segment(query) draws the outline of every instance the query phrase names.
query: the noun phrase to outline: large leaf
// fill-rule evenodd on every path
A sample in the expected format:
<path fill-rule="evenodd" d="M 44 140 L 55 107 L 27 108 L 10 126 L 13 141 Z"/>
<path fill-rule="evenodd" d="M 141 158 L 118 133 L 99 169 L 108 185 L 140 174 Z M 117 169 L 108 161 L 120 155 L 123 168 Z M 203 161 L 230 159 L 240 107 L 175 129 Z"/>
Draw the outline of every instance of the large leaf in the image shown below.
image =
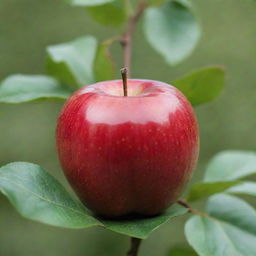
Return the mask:
<path fill-rule="evenodd" d="M 144 28 L 145 34 L 148 41 L 154 49 L 158 52 L 165 58 L 166 62 L 172 65 L 179 63 L 191 53 L 195 47 L 199 39 L 200 35 L 200 27 L 194 15 L 191 11 L 189 1 L 173 0 L 166 3 L 158 7 L 152 7 L 147 9 L 145 13 Z"/>
<path fill-rule="evenodd" d="M 239 182 L 240 184 L 242 178 L 256 173 L 256 153 L 249 151 L 237 151 L 224 151 L 219 153 L 212 159 L 207 167 L 204 179 L 204 182 L 199 183 L 194 185 L 189 192 L 188 197 L 189 201 L 197 200 L 211 195 L 217 193 L 223 192 L 228 189 L 231 189 L 232 187 L 237 185 L 241 189 L 246 187 L 240 187 Z"/>
<path fill-rule="evenodd" d="M 235 194 L 240 195 L 248 195 L 256 197 L 256 182 L 245 182 L 247 181 L 243 182 L 226 190 L 227 193 Z"/>
<path fill-rule="evenodd" d="M 191 103 L 193 106 L 198 105 L 203 103 L 208 102 L 216 98 L 220 94 L 223 89 L 224 85 L 225 75 L 224 69 L 220 67 L 215 67 L 213 66 L 196 71 L 192 73 L 173 82 L 172 84 L 180 90 L 181 90 Z"/>
<path fill-rule="evenodd" d="M 111 40 L 107 40 L 99 45 L 97 51 L 95 60 L 94 65 L 94 70 L 96 82 L 97 81 L 112 80 L 114 77 L 114 70 L 115 68 L 114 63 L 112 59 L 112 57 L 110 53 L 109 48 L 112 42 Z"/>
<path fill-rule="evenodd" d="M 0 168 L 0 191 L 8 197 L 10 201 L 22 216 L 44 223 L 56 226 L 70 228 L 85 228 L 97 225 L 101 225 L 99 221 L 92 217 L 82 205 L 74 200 L 65 190 L 60 183 L 39 166 L 34 164 L 22 162 L 16 162 L 7 165 Z"/>
<path fill-rule="evenodd" d="M 127 15 L 123 1 L 117 1 L 113 3 L 104 4 L 104 5 L 90 7 L 86 8 L 89 14 L 98 22 L 104 25 L 117 26 L 121 24 L 128 18 Z"/>
<path fill-rule="evenodd" d="M 157 228 L 162 224 L 168 221 L 168 220 L 177 216 L 183 215 L 189 211 L 185 208 L 178 205 L 174 205 L 161 215 L 155 217 L 140 219 L 123 220 L 119 221 L 103 220 L 100 221 L 105 225 L 106 228 L 119 233 L 138 238 L 145 239 L 149 236 L 149 234 Z"/>
<path fill-rule="evenodd" d="M 219 182 L 230 181 L 240 179 L 245 177 L 256 173 L 256 153 L 251 151 L 238 151 L 234 150 L 232 151 L 224 151 L 216 155 L 210 162 L 206 170 L 204 181 L 207 182 Z"/>
<path fill-rule="evenodd" d="M 234 196 L 222 194 L 217 194 L 219 195 L 212 196 L 209 200 L 207 204 L 207 211 L 209 214 L 211 216 L 236 227 L 254 235 L 256 240 L 256 210 L 246 202 Z"/>
<path fill-rule="evenodd" d="M 73 90 L 83 86 L 88 85 L 94 82 L 93 65 L 95 57 L 97 46 L 97 42 L 95 38 L 91 36 L 86 36 L 75 40 L 70 42 L 48 47 L 47 50 L 48 55 L 47 64 L 47 69 L 49 73 L 57 78 L 68 86 L 68 88 L 73 89 Z"/>
<path fill-rule="evenodd" d="M 85 228 L 97 225 L 102 226 L 112 231 L 130 236 L 144 239 L 154 230 L 162 224 L 172 218 L 186 213 L 187 209 L 176 204 L 159 216 L 148 218 L 132 218 L 120 220 L 109 220 L 101 218 L 97 218 L 81 204 L 73 199 L 66 191 L 60 183 L 43 169 L 39 166 L 34 164 L 21 162 L 17 162 L 6 165 L 0 168 L 0 191 L 9 198 L 10 201 L 20 214 L 25 217 L 34 220 L 47 224 L 61 227 L 72 228 Z"/>
<path fill-rule="evenodd" d="M 190 244 L 197 252 L 201 256 L 225 256 L 229 255 L 236 256 L 256 256 L 256 211 L 247 203 L 235 197 L 220 194 L 212 197 L 209 201 L 207 209 L 210 217 L 204 216 L 194 216 L 186 223 L 185 232 L 187 238 Z"/>
<path fill-rule="evenodd" d="M 238 184 L 240 182 L 238 181 L 230 181 L 228 182 L 224 182 L 202 183 L 198 183 L 193 186 L 189 192 L 187 199 L 187 201 L 193 201 L 210 196 L 214 194 L 222 192 Z"/>
<path fill-rule="evenodd" d="M 63 89 L 57 80 L 51 77 L 42 75 L 12 75 L 4 80 L 0 85 L 0 103 L 20 103 L 38 100 L 47 99 L 56 99 L 65 100 L 70 96 L 71 92 L 65 89 Z"/>
<path fill-rule="evenodd" d="M 108 3 L 110 3 L 118 0 L 69 0 L 70 3 L 75 6 L 93 6 L 102 5 Z"/>

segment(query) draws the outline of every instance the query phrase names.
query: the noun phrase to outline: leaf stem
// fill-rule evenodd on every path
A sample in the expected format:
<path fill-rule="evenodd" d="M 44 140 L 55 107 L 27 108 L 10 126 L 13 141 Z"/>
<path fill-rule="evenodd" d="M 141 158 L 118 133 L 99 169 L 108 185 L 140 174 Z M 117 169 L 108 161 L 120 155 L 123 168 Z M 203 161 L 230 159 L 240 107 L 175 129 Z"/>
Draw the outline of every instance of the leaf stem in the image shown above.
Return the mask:
<path fill-rule="evenodd" d="M 142 241 L 141 239 L 132 237 L 131 240 L 131 247 L 127 254 L 127 256 L 138 256 L 138 252 Z"/>
<path fill-rule="evenodd" d="M 204 212 L 202 212 L 194 208 L 184 200 L 178 200 L 177 203 L 184 207 L 188 209 L 190 213 L 191 213 L 204 217 L 212 218 L 211 216 Z"/>

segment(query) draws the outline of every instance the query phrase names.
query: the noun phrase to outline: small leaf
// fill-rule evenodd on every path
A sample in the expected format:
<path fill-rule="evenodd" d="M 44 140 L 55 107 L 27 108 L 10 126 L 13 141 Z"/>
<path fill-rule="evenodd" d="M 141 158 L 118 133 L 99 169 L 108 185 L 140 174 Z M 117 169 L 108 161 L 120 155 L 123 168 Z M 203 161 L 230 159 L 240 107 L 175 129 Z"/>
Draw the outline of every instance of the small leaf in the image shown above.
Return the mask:
<path fill-rule="evenodd" d="M 125 8 L 124 3 L 123 1 L 117 1 L 113 3 L 104 4 L 104 5 L 90 7 L 86 8 L 86 9 L 91 16 L 98 22 L 104 25 L 117 26 L 118 26 L 125 22 L 126 19 L 128 18 L 126 12 Z"/>
<path fill-rule="evenodd" d="M 210 162 L 206 170 L 204 181 L 206 182 L 231 181 L 239 179 L 256 173 L 256 153 L 251 151 L 241 151 L 231 150 L 229 151 L 224 151 L 216 155 Z"/>
<path fill-rule="evenodd" d="M 200 256 L 225 256 L 229 255 L 236 256 L 252 256 L 256 255 L 256 211 L 248 204 L 242 200 L 228 195 L 219 194 L 211 198 L 208 203 L 208 211 L 210 215 L 209 217 L 205 216 L 195 216 L 189 219 L 185 226 L 185 234 L 190 244 Z"/>
<path fill-rule="evenodd" d="M 219 67 L 208 67 L 210 68 L 205 68 L 194 72 L 188 75 L 173 82 L 172 84 L 180 90 L 181 90 L 191 103 L 191 104 L 195 106 L 203 103 L 208 102 L 216 98 L 220 94 L 223 89 L 224 85 L 225 75 L 223 68 Z"/>
<path fill-rule="evenodd" d="M 75 6 L 93 6 L 102 5 L 108 3 L 110 3 L 118 0 L 69 0 L 70 3 Z"/>
<path fill-rule="evenodd" d="M 226 190 L 227 193 L 235 194 L 240 195 L 246 195 L 255 196 L 256 198 L 256 182 L 243 182 Z"/>
<path fill-rule="evenodd" d="M 240 182 L 238 181 L 232 181 L 228 182 L 222 182 L 204 183 L 198 183 L 193 186 L 189 192 L 187 199 L 187 201 L 193 201 L 210 196 L 211 195 L 222 192 L 233 186 L 237 185 Z"/>
<path fill-rule="evenodd" d="M 96 82 L 97 81 L 112 80 L 114 77 L 114 65 L 111 54 L 110 53 L 109 48 L 112 42 L 111 39 L 100 44 L 98 47 L 94 64 L 94 70 Z"/>
<path fill-rule="evenodd" d="M 145 13 L 144 25 L 144 29 L 146 37 L 148 41 L 155 50 L 165 58 L 166 62 L 172 65 L 177 64 L 187 57 L 194 49 L 199 39 L 201 32 L 200 27 L 195 17 L 190 8 L 192 6 L 188 1 L 175 0 L 169 1 L 167 3 L 157 7 L 148 8 Z"/>
<path fill-rule="evenodd" d="M 161 215 L 149 218 L 138 219 L 126 220 L 115 221 L 107 220 L 101 220 L 101 221 L 105 226 L 106 228 L 115 232 L 134 237 L 142 239 L 146 239 L 149 235 L 152 232 L 162 224 L 173 218 L 177 216 L 183 215 L 189 211 L 185 208 L 178 205 L 174 205 Z"/>
<path fill-rule="evenodd" d="M 4 80 L 0 85 L 0 103 L 20 103 L 38 100 L 47 99 L 55 99 L 64 100 L 68 98 L 71 94 L 71 92 L 65 89 L 63 89 L 57 80 L 51 77 L 42 75 L 12 75 Z"/>
<path fill-rule="evenodd" d="M 97 42 L 95 38 L 91 36 L 86 36 L 75 40 L 70 42 L 48 47 L 47 50 L 48 55 L 47 66 L 48 73 L 56 77 L 61 81 L 67 85 L 70 89 L 74 90 L 80 87 L 91 84 L 95 82 L 93 72 L 93 65 L 97 47 Z"/>
<path fill-rule="evenodd" d="M 169 256 L 197 256 L 197 255 L 192 249 L 188 248 L 187 249 L 184 245 L 184 247 L 176 247 L 170 250 L 168 254 L 166 255 Z"/>
<path fill-rule="evenodd" d="M 44 223 L 60 227 L 71 228 L 85 228 L 97 225 L 102 225 L 101 223 L 91 216 L 84 207 L 70 196 L 59 182 L 38 165 L 22 162 L 16 162 L 7 165 L 0 168 L 0 191 L 9 198 L 10 201 L 20 214 L 25 217 L 34 220 Z"/>

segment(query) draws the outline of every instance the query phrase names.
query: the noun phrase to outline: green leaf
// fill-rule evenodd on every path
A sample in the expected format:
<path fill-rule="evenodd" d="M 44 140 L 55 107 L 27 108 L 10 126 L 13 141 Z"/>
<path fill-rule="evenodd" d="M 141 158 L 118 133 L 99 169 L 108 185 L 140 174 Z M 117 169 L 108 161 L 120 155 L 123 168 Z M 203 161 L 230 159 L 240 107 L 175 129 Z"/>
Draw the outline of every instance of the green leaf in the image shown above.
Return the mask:
<path fill-rule="evenodd" d="M 95 38 L 91 36 L 85 36 L 87 37 L 82 37 L 70 42 L 48 47 L 47 50 L 48 55 L 47 64 L 47 69 L 50 75 L 57 77 L 61 81 L 67 85 L 70 89 L 74 90 L 80 87 L 94 83 L 93 65 L 97 47 L 97 42 Z"/>
<path fill-rule="evenodd" d="M 144 239 L 154 230 L 162 224 L 174 217 L 185 214 L 188 210 L 178 205 L 173 206 L 162 214 L 158 216 L 153 217 L 118 220 L 108 220 L 101 218 L 96 219 L 83 205 L 72 198 L 58 181 L 39 166 L 34 164 L 22 162 L 14 162 L 0 168 L 0 192 L 7 196 L 13 205 L 21 215 L 27 218 L 38 221 L 43 223 L 60 227 L 80 229 L 78 228 L 86 228 L 92 226 L 103 226 L 112 231 L 130 236 Z"/>
<path fill-rule="evenodd" d="M 85 228 L 97 225 L 102 225 L 99 221 L 92 217 L 82 205 L 74 200 L 70 196 L 59 182 L 38 165 L 22 162 L 17 162 L 6 165 L 0 168 L 0 191 L 9 198 L 10 201 L 20 214 L 25 217 L 34 220 L 44 223 L 60 227 L 71 228 Z"/>
<path fill-rule="evenodd" d="M 174 1 L 169 1 L 165 4 L 157 7 L 148 8 L 145 13 L 144 25 L 144 29 L 146 37 L 148 41 L 155 50 L 165 58 L 166 62 L 172 65 L 177 64 L 190 55 L 190 54 L 194 49 L 199 39 L 201 32 L 200 27 L 194 15 L 191 11 L 190 6 L 191 4 L 186 1 L 176 0 L 172 0 Z"/>
<path fill-rule="evenodd" d="M 215 66 L 211 67 L 205 68 L 194 72 L 171 83 L 180 90 L 181 90 L 191 103 L 191 104 L 195 106 L 203 103 L 208 102 L 216 98 L 220 94 L 223 89 L 225 80 L 225 73 L 223 68 Z"/>
<path fill-rule="evenodd" d="M 219 195 L 212 196 L 209 200 L 207 204 L 207 211 L 211 216 L 236 227 L 254 235 L 256 240 L 256 210 L 251 206 L 243 200 L 238 198 L 234 196 L 222 194 L 217 194 Z"/>
<path fill-rule="evenodd" d="M 113 3 L 104 4 L 104 5 L 90 7 L 86 8 L 86 9 L 91 16 L 98 22 L 104 25 L 117 26 L 121 25 L 123 23 L 128 19 L 127 15 L 123 1 L 117 1 Z"/>
<path fill-rule="evenodd" d="M 168 220 L 177 216 L 183 215 L 189 211 L 185 208 L 178 205 L 174 205 L 161 215 L 154 217 L 141 219 L 123 220 L 117 221 L 105 220 L 101 220 L 101 221 L 105 226 L 106 228 L 115 232 L 134 237 L 142 239 L 146 239 L 149 235 L 152 232 L 162 224 L 168 221 Z"/>
<path fill-rule="evenodd" d="M 55 99 L 64 100 L 68 98 L 71 94 L 71 92 L 65 89 L 63 89 L 57 80 L 51 77 L 42 75 L 12 75 L 4 80 L 0 85 L 0 103 L 20 103 L 38 100 L 47 99 Z"/>
<path fill-rule="evenodd" d="M 114 63 L 112 59 L 112 57 L 110 53 L 109 48 L 112 42 L 111 39 L 100 44 L 98 47 L 94 64 L 94 70 L 96 82 L 97 81 L 112 80 L 114 77 L 114 70 L 115 68 Z"/>
<path fill-rule="evenodd" d="M 231 181 L 239 179 L 256 173 L 256 153 L 251 151 L 241 151 L 231 150 L 229 151 L 224 151 L 216 155 L 210 162 L 206 170 L 204 181 L 206 182 Z"/>
<path fill-rule="evenodd" d="M 246 195 L 255 196 L 256 198 L 256 182 L 243 182 L 226 190 L 227 193 L 235 194 L 240 195 Z"/>
<path fill-rule="evenodd" d="M 212 159 L 207 167 L 206 172 L 204 179 L 204 182 L 200 183 L 194 185 L 189 192 L 188 197 L 188 201 L 192 201 L 196 200 L 218 193 L 223 192 L 227 190 L 226 192 L 235 191 L 231 188 L 235 186 L 235 190 L 244 190 L 252 188 L 252 184 L 241 184 L 240 179 L 256 173 L 256 153 L 249 151 L 237 151 L 224 151 L 218 154 Z"/>
<path fill-rule="evenodd" d="M 117 0 L 69 0 L 70 3 L 75 6 L 93 6 L 102 5 L 108 3 L 110 3 L 115 1 Z"/>
<path fill-rule="evenodd" d="M 228 195 L 219 194 L 219 195 L 214 196 L 209 200 L 208 207 L 208 211 L 211 217 L 203 216 L 195 216 L 189 219 L 185 226 L 185 234 L 190 244 L 200 256 L 225 256 L 229 255 L 236 256 L 252 256 L 256 255 L 256 211 L 248 204 L 242 200 Z"/>
<path fill-rule="evenodd" d="M 197 255 L 192 249 L 184 247 L 176 247 L 172 249 L 171 249 L 167 255 L 170 256 L 197 256 Z"/>
<path fill-rule="evenodd" d="M 240 182 L 238 181 L 232 181 L 228 182 L 222 182 L 204 183 L 198 183 L 193 186 L 189 192 L 187 199 L 187 201 L 193 201 L 210 196 L 211 195 L 222 192 L 233 186 L 237 185 Z"/>

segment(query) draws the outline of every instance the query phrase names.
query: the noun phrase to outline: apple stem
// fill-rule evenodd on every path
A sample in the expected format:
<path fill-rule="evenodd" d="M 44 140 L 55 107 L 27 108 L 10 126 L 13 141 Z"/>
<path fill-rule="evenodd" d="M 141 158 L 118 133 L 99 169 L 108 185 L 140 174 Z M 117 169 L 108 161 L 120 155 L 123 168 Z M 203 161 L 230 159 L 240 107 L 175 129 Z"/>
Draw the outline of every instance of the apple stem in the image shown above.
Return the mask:
<path fill-rule="evenodd" d="M 141 239 L 132 237 L 131 240 L 131 247 L 129 251 L 128 252 L 127 256 L 138 256 L 138 253 L 140 245 L 142 241 Z"/>
<path fill-rule="evenodd" d="M 127 80 L 128 78 L 128 70 L 127 68 L 123 68 L 120 70 L 121 72 L 123 83 L 123 88 L 124 96 L 128 96 Z"/>

